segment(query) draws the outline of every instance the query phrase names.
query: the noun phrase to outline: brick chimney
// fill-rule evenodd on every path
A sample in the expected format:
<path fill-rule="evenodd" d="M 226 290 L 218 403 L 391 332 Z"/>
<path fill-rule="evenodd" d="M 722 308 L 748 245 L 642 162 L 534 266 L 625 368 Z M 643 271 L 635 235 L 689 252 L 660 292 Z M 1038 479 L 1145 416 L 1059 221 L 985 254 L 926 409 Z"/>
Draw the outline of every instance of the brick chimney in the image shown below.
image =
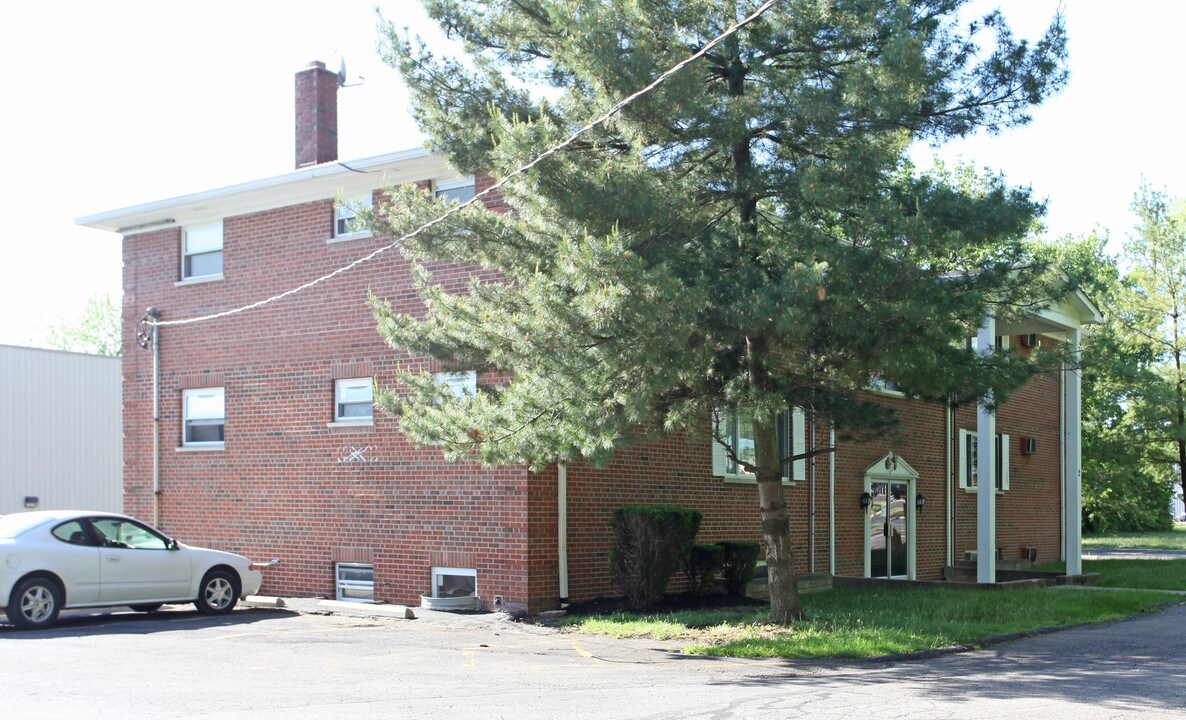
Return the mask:
<path fill-rule="evenodd" d="M 313 165 L 337 161 L 337 99 L 338 75 L 327 70 L 324 62 L 314 61 L 295 75 L 295 165 L 297 169 Z"/>

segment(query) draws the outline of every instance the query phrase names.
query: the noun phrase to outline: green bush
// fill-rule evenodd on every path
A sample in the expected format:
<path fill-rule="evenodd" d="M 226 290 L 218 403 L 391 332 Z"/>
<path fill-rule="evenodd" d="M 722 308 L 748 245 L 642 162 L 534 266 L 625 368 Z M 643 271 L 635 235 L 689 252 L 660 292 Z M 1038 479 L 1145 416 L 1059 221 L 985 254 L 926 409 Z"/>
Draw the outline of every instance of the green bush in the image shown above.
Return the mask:
<path fill-rule="evenodd" d="M 702 518 L 702 513 L 696 510 L 664 506 L 630 506 L 615 510 L 611 518 L 611 525 L 615 538 L 610 554 L 611 579 L 618 585 L 634 607 L 643 608 L 652 605 L 661 599 L 671 576 L 685 564 Z"/>
<path fill-rule="evenodd" d="M 1173 486 L 1155 471 L 1138 465 L 1124 467 L 1094 461 L 1089 458 L 1084 460 L 1082 494 L 1083 527 L 1086 532 L 1103 533 L 1122 531 L 1162 531 L 1171 529 L 1173 520 L 1168 510 L 1172 496 Z"/>
<path fill-rule="evenodd" d="M 744 541 L 722 541 L 718 544 L 723 548 L 724 556 L 722 569 L 727 592 L 732 595 L 743 595 L 747 584 L 754 579 L 754 572 L 760 551 L 760 545 L 754 542 Z"/>
<path fill-rule="evenodd" d="M 715 544 L 696 544 L 691 547 L 685 567 L 690 592 L 696 595 L 708 595 L 714 591 L 716 578 L 724 563 L 725 550 L 722 546 Z"/>

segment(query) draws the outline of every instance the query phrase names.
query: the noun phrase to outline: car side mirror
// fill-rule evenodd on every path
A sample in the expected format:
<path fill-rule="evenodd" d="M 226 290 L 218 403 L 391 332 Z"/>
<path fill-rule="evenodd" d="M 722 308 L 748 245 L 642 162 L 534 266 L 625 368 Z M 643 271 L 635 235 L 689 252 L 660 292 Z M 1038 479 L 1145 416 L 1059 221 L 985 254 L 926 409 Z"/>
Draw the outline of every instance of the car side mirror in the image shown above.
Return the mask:
<path fill-rule="evenodd" d="M 168 538 L 167 549 L 172 551 L 181 549 L 180 548 L 179 542 L 172 538 Z"/>

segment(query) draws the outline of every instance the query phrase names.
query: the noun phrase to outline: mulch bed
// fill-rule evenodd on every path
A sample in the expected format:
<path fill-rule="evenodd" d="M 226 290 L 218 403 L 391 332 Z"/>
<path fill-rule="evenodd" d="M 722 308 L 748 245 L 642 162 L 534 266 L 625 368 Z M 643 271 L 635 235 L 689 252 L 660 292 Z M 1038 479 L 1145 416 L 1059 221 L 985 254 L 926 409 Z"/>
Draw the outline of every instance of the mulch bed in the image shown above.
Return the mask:
<path fill-rule="evenodd" d="M 741 596 L 721 594 L 703 595 L 681 594 L 667 594 L 662 601 L 642 611 L 632 607 L 625 597 L 604 598 L 600 597 L 593 600 L 571 604 L 565 609 L 569 616 L 607 615 L 622 612 L 635 612 L 662 613 L 691 610 L 702 610 L 738 607 L 754 607 L 767 606 L 769 601 Z"/>

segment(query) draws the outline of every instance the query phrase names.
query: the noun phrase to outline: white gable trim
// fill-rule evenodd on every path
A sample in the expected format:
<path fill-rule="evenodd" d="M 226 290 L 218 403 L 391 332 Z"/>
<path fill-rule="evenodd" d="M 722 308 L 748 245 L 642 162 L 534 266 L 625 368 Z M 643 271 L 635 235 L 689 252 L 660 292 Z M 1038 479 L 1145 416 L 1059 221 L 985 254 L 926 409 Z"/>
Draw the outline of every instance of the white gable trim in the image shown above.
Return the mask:
<path fill-rule="evenodd" d="M 921 476 L 912 466 L 901 457 L 890 451 L 885 455 L 866 469 L 865 476 L 867 480 L 880 482 L 897 480 L 902 481 L 916 480 Z"/>

